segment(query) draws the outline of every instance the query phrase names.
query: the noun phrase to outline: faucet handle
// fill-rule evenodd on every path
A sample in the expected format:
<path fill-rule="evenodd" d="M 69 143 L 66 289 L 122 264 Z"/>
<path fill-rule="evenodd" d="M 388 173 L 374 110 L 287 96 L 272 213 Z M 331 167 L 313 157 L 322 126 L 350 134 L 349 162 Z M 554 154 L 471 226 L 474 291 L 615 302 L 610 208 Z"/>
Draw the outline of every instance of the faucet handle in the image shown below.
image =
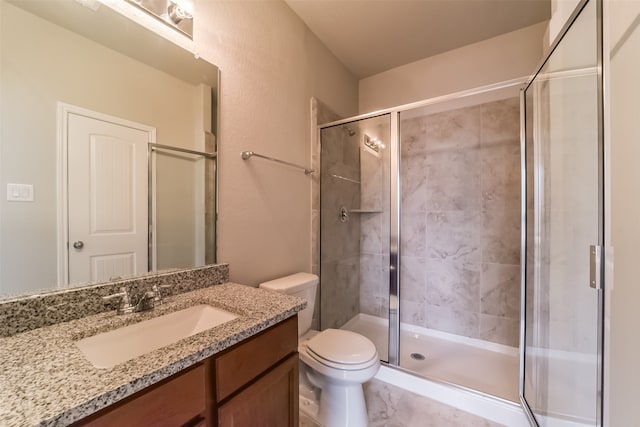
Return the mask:
<path fill-rule="evenodd" d="M 131 304 L 129 295 L 127 290 L 125 287 L 121 287 L 120 292 L 112 294 L 107 296 L 103 296 L 102 299 L 106 301 L 110 300 L 114 298 L 120 298 L 120 304 L 117 311 L 119 315 L 120 314 L 130 313 L 133 312 L 135 307 Z"/>
<path fill-rule="evenodd" d="M 155 294 L 154 299 L 154 303 L 157 304 L 162 304 L 163 302 L 163 297 L 161 291 L 160 293 L 160 289 L 164 289 L 169 288 L 172 286 L 170 285 L 161 285 L 153 284 L 152 287 L 152 292 Z"/>
<path fill-rule="evenodd" d="M 129 298 L 128 293 L 125 287 L 120 287 L 120 292 L 101 297 L 103 298 L 102 299 L 106 301 L 116 298 L 128 299 Z"/>

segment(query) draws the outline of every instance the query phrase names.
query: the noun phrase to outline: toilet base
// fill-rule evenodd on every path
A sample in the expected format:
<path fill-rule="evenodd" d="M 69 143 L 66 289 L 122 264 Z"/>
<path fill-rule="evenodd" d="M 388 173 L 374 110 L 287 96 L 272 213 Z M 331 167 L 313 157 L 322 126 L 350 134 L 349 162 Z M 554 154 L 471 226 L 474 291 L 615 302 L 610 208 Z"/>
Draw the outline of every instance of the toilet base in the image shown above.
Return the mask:
<path fill-rule="evenodd" d="M 333 382 L 331 378 L 321 375 L 311 369 L 300 361 L 300 392 L 299 396 L 300 410 L 311 419 L 320 425 L 326 427 L 366 427 L 368 423 L 366 408 L 362 384 L 358 383 L 347 385 L 342 381 Z"/>
<path fill-rule="evenodd" d="M 363 390 L 361 384 L 356 384 L 349 386 L 326 383 L 321 391 L 319 409 L 317 420 L 323 425 L 329 427 L 366 427 L 368 423 L 366 407 Z"/>

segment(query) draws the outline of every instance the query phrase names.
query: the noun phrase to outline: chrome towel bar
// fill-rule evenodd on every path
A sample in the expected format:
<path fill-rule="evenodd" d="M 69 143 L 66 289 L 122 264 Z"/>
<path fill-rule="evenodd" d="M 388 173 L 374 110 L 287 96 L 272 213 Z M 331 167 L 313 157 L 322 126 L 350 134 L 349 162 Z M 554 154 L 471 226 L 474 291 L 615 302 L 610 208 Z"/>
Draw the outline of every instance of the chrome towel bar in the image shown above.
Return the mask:
<path fill-rule="evenodd" d="M 218 156 L 216 152 L 205 152 L 193 150 L 177 147 L 159 144 L 153 143 L 148 143 L 151 150 L 155 150 L 160 149 L 169 150 L 202 156 L 207 158 L 214 159 Z"/>
<path fill-rule="evenodd" d="M 241 159 L 246 160 L 253 156 L 259 157 L 268 160 L 279 163 L 298 168 L 303 170 L 306 175 L 309 175 L 315 172 L 314 170 L 295 164 L 274 158 L 256 153 L 252 151 L 241 151 Z"/>

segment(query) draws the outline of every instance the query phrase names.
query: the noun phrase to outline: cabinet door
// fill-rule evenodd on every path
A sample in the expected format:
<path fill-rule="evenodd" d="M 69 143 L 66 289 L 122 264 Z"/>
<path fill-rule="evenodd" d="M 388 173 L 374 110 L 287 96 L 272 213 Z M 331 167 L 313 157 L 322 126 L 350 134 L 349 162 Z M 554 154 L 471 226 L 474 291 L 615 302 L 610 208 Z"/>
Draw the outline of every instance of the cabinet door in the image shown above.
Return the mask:
<path fill-rule="evenodd" d="M 226 403 L 218 408 L 218 422 L 220 427 L 230 426 L 237 427 L 298 427 L 298 357 L 297 353 L 285 360 Z"/>
<path fill-rule="evenodd" d="M 133 427 L 138 426 L 171 427 L 196 424 L 199 416 L 203 415 L 206 407 L 205 396 L 205 368 L 202 364 L 186 372 L 179 374 L 149 390 L 144 390 L 121 403 L 116 404 L 75 424 L 75 426 L 105 427 L 122 426 Z"/>

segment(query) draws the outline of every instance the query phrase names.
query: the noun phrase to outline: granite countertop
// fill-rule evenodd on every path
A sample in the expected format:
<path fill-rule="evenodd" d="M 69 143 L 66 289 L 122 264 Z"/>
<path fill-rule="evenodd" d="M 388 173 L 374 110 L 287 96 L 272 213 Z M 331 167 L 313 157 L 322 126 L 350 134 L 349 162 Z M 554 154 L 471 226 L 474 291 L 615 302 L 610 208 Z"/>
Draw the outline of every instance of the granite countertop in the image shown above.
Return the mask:
<path fill-rule="evenodd" d="M 0 339 L 0 426 L 44 426 L 67 425 L 116 402 L 223 350 L 295 314 L 306 306 L 306 302 L 298 298 L 233 283 L 227 283 L 169 297 L 163 304 L 148 312 L 118 315 L 113 311 L 41 328 Z M 238 318 L 170 345 L 107 369 L 95 368 L 83 355 L 74 342 L 82 338 L 186 308 L 198 304 L 208 304 L 238 314 Z"/>

